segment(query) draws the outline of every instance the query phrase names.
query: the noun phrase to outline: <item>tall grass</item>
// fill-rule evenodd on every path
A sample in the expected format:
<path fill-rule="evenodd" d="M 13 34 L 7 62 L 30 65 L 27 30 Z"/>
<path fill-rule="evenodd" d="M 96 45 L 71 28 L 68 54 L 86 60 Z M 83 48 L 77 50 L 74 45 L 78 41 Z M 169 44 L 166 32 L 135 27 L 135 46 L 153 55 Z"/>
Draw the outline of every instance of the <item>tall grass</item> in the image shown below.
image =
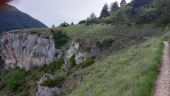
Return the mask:
<path fill-rule="evenodd" d="M 108 57 L 102 61 L 97 63 L 86 69 L 87 70 L 91 72 L 85 77 L 83 82 L 80 87 L 74 90 L 69 96 L 150 96 L 153 86 L 154 80 L 155 82 L 156 77 L 159 72 L 159 68 L 162 56 L 162 49 L 163 47 L 162 40 L 158 39 L 152 39 L 147 42 L 140 45 L 137 45 L 127 50 L 118 53 Z"/>

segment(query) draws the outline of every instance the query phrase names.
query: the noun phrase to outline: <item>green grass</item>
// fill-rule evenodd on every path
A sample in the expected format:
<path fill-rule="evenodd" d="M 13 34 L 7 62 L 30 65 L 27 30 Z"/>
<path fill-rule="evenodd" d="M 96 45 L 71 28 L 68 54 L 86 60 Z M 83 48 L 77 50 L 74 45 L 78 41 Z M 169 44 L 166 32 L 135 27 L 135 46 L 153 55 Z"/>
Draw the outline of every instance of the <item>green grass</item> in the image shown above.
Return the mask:
<path fill-rule="evenodd" d="M 147 42 L 140 45 L 135 46 L 127 50 L 122 51 L 116 54 L 110 56 L 100 62 L 98 62 L 85 70 L 91 72 L 85 77 L 83 82 L 80 87 L 74 90 L 69 96 L 150 96 L 153 86 L 153 84 L 159 71 L 159 66 L 160 66 L 159 62 L 157 62 L 161 60 L 161 57 L 157 58 L 158 59 L 160 60 L 156 60 L 156 56 L 162 52 L 162 40 L 158 39 L 152 39 Z"/>

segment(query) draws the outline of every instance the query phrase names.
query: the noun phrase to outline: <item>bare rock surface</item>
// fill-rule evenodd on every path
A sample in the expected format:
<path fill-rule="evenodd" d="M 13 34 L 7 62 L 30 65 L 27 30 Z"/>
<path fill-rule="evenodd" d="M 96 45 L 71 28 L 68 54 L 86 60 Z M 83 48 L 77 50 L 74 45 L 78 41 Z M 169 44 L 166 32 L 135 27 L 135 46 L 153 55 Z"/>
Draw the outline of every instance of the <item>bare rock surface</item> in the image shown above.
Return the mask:
<path fill-rule="evenodd" d="M 41 66 L 44 64 L 48 64 L 54 60 L 55 58 L 55 54 L 56 52 L 54 40 L 53 41 L 52 35 L 45 33 L 35 33 L 27 32 L 18 31 L 14 32 L 6 32 L 1 34 L 0 37 L 0 56 L 5 62 L 5 68 L 10 68 L 19 67 L 28 70 L 35 66 Z"/>

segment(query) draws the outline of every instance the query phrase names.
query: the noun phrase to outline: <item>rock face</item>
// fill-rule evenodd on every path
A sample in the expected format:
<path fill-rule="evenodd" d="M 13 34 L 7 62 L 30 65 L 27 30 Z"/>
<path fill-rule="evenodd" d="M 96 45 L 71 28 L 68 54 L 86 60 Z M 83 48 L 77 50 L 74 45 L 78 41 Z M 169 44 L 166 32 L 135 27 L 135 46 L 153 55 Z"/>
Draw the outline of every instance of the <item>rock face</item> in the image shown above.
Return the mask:
<path fill-rule="evenodd" d="M 45 33 L 36 33 L 16 31 L 16 32 L 1 33 L 0 38 L 0 56 L 5 62 L 5 68 L 10 68 L 19 67 L 28 70 L 33 67 L 36 66 L 41 66 L 44 64 L 48 64 L 54 60 L 56 52 L 54 40 L 53 41 L 52 35 Z"/>
<path fill-rule="evenodd" d="M 74 59 L 76 64 L 78 65 L 82 63 L 85 59 L 87 57 L 87 53 L 85 52 L 80 51 L 80 44 L 77 42 L 73 41 L 70 45 L 68 50 L 66 50 L 64 57 L 65 64 L 62 66 L 62 69 L 66 71 L 69 70 L 70 64 L 69 66 L 70 59 L 74 56 L 75 56 Z"/>
<path fill-rule="evenodd" d="M 80 49 L 80 44 L 74 41 L 73 41 L 70 46 L 70 48 L 66 51 L 65 58 L 65 63 L 66 65 L 69 61 L 71 57 L 75 55 L 75 58 L 74 58 L 77 65 L 81 64 L 86 57 L 86 52 L 81 52 Z"/>

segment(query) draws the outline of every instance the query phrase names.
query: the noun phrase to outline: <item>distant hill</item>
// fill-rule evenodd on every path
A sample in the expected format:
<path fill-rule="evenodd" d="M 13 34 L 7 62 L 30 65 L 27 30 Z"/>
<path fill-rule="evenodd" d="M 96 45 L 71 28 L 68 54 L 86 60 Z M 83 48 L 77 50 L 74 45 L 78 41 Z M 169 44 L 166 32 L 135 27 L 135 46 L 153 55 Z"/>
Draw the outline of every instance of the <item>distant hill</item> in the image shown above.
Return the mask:
<path fill-rule="evenodd" d="M 20 29 L 35 28 L 45 28 L 48 27 L 39 21 L 33 18 L 27 14 L 24 13 L 19 10 L 13 6 L 9 5 L 4 6 L 6 7 L 1 8 L 0 13 L 0 32 L 13 30 Z"/>

